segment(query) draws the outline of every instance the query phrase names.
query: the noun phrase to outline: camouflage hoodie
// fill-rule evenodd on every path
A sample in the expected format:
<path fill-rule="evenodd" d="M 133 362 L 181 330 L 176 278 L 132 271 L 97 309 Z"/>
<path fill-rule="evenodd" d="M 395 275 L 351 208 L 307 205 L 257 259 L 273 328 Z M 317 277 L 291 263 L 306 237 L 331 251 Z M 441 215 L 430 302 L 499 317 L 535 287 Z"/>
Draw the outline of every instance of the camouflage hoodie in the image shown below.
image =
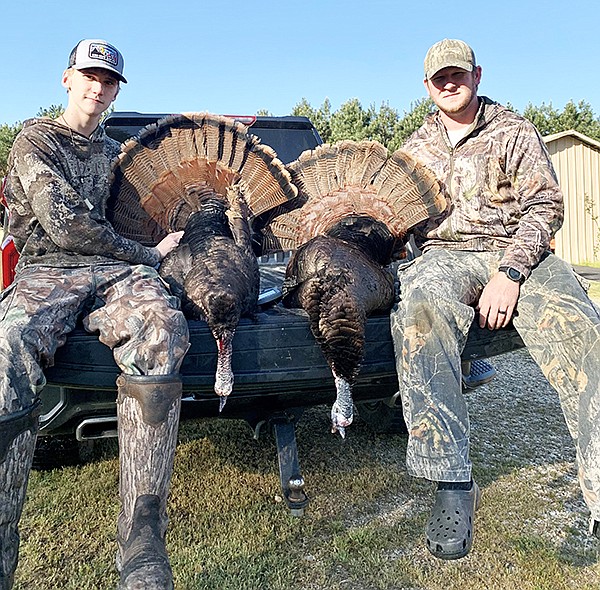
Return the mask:
<path fill-rule="evenodd" d="M 475 121 L 464 137 L 452 148 L 438 112 L 429 116 L 421 127 L 407 141 L 403 148 L 413 154 L 436 175 L 451 206 L 440 217 L 429 220 L 415 231 L 416 244 L 423 250 L 434 248 L 485 251 L 505 249 L 501 264 L 513 267 L 527 276 L 549 246 L 552 237 L 563 223 L 563 199 L 545 144 L 534 126 L 527 120 L 485 97 L 480 97 L 480 108 Z"/>
<path fill-rule="evenodd" d="M 119 143 L 106 136 L 101 126 L 88 138 L 51 119 L 40 118 L 26 121 L 22 130 L 15 139 L 9 159 L 9 170 L 6 189 L 6 197 L 11 214 L 9 230 L 20 254 L 18 269 L 31 264 L 65 267 L 73 267 L 122 261 L 153 266 L 159 262 L 157 250 L 120 236 L 106 220 L 105 210 L 109 192 L 108 178 L 112 159 L 119 153 Z"/>

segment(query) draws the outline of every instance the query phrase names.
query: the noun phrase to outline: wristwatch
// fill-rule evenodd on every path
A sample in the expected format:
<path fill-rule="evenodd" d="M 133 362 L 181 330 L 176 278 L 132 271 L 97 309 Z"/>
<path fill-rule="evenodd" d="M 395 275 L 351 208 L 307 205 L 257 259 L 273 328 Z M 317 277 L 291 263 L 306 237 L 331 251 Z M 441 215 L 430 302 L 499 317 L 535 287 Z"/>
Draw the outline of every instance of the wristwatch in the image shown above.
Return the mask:
<path fill-rule="evenodd" d="M 522 283 L 525 279 L 524 275 L 519 271 L 513 267 L 505 266 L 500 266 L 498 270 L 505 273 L 507 277 L 511 280 L 515 282 Z"/>

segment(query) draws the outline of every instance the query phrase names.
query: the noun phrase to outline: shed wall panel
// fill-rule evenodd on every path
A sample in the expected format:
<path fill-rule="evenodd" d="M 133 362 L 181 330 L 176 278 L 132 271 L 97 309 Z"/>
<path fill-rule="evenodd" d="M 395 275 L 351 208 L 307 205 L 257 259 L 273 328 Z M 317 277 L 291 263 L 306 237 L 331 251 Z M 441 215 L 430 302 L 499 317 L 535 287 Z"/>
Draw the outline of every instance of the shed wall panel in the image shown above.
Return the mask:
<path fill-rule="evenodd" d="M 564 136 L 548 143 L 547 146 L 564 196 L 565 214 L 563 226 L 556 235 L 556 254 L 574 264 L 599 261 L 600 233 L 599 221 L 600 213 L 600 150 L 585 143 L 575 136 Z"/>

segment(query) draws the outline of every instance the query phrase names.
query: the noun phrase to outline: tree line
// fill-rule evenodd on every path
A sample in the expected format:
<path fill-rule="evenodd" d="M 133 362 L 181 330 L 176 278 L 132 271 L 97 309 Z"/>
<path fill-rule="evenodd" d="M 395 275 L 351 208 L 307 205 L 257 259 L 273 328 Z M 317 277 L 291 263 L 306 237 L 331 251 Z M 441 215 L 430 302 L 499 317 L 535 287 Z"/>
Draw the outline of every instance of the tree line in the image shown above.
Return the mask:
<path fill-rule="evenodd" d="M 345 139 L 361 140 L 366 139 L 379 141 L 391 151 L 398 149 L 404 142 L 422 123 L 427 114 L 435 110 L 435 106 L 429 98 L 420 99 L 410 105 L 410 111 L 401 114 L 386 102 L 378 108 L 372 105 L 365 109 L 359 100 L 354 98 L 343 103 L 338 110 L 332 111 L 330 100 L 326 99 L 321 106 L 315 108 L 304 98 L 293 107 L 291 114 L 295 116 L 306 116 L 313 122 L 324 142 L 331 143 Z M 600 117 L 596 116 L 590 104 L 582 100 L 577 103 L 570 101 L 560 110 L 554 107 L 552 103 L 535 106 L 529 103 L 521 114 L 535 125 L 543 136 L 569 130 L 575 130 L 593 139 L 600 141 Z M 8 155 L 15 137 L 22 127 L 22 122 L 11 124 L 0 124 L 0 178 L 6 174 Z M 36 116 L 58 117 L 65 109 L 60 105 L 53 105 L 39 110 Z M 258 111 L 258 115 L 269 115 L 268 111 Z M 518 112 L 509 103 L 508 108 Z"/>
<path fill-rule="evenodd" d="M 316 127 L 324 141 L 331 143 L 344 139 L 370 139 L 379 141 L 392 151 L 399 148 L 405 141 L 422 123 L 426 115 L 434 111 L 435 106 L 429 97 L 411 104 L 411 110 L 401 115 L 387 103 L 383 103 L 378 110 L 374 106 L 364 109 L 358 99 L 352 99 L 341 105 L 339 110 L 332 112 L 328 99 L 316 110 L 303 98 L 294 108 L 291 114 L 308 116 Z M 593 139 L 600 141 L 600 117 L 596 116 L 590 104 L 582 100 L 577 103 L 570 101 L 566 104 L 562 111 L 544 103 L 540 106 L 535 106 L 529 103 L 521 114 L 533 123 L 543 136 L 569 130 L 575 130 Z M 515 108 L 508 103 L 507 107 L 516 112 Z"/>

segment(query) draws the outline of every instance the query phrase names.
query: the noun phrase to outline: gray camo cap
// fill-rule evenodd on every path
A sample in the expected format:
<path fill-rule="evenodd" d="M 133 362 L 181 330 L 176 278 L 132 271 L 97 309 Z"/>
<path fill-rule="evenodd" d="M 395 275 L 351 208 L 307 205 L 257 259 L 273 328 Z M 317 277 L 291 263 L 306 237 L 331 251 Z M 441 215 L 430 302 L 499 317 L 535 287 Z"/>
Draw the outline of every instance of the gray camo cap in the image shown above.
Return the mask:
<path fill-rule="evenodd" d="M 429 79 L 439 71 L 446 67 L 457 67 L 465 70 L 471 72 L 476 65 L 475 55 L 471 47 L 463 41 L 454 39 L 443 39 L 432 46 L 427 52 L 424 63 L 425 78 Z"/>

